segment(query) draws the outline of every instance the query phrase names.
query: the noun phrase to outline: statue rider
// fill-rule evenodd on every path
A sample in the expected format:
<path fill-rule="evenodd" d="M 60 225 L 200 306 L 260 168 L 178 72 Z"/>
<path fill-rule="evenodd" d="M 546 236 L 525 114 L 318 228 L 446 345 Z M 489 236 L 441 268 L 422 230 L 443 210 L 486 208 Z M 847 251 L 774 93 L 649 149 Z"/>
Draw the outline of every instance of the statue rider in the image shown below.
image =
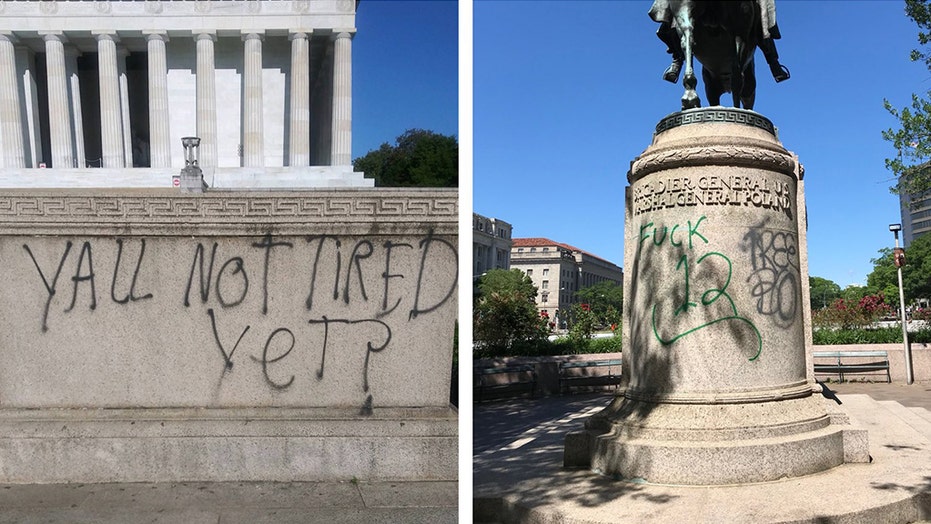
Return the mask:
<path fill-rule="evenodd" d="M 672 55 L 672 64 L 664 71 L 663 78 L 672 83 L 676 83 L 684 60 L 680 37 L 678 33 L 672 24 L 672 19 L 667 0 L 655 0 L 649 14 L 653 20 L 661 24 L 657 31 L 657 35 L 661 41 L 667 45 L 667 52 Z M 761 10 L 761 24 L 763 36 L 758 42 L 758 46 L 761 50 L 776 82 L 781 82 L 790 78 L 789 69 L 779 63 L 778 54 L 774 40 L 782 38 L 775 20 L 775 11 L 774 0 L 756 0 Z"/>

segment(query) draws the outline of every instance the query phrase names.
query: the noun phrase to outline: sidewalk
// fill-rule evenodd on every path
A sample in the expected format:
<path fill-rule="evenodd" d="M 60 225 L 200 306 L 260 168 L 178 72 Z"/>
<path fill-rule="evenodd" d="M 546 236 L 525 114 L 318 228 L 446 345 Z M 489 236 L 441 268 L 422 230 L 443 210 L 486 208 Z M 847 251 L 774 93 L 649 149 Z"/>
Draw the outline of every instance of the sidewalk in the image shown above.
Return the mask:
<path fill-rule="evenodd" d="M 831 382 L 824 385 L 837 393 L 843 401 L 843 394 L 866 394 L 879 401 L 892 400 L 908 407 L 921 407 L 931 411 L 931 382 L 916 382 L 910 385 L 904 383 L 891 383 L 847 382 L 839 383 Z"/>
<path fill-rule="evenodd" d="M 931 383 L 915 384 L 828 383 L 849 414 L 870 433 L 871 464 L 845 464 L 819 473 L 762 483 L 727 485 L 709 489 L 704 486 L 677 486 L 618 480 L 581 469 L 563 468 L 563 442 L 567 431 L 582 429 L 584 420 L 610 403 L 611 393 L 547 397 L 538 399 L 519 398 L 474 405 L 473 510 L 477 522 L 524 522 L 528 520 L 580 524 L 631 522 L 876 522 L 924 522 L 931 513 L 931 476 L 931 421 L 924 410 L 918 411 L 902 407 L 931 408 Z"/>
<path fill-rule="evenodd" d="M 157 523 L 162 524 L 303 523 L 351 524 L 386 523 L 457 523 L 458 482 L 342 482 L 226 482 L 17 485 L 0 485 L 0 523 L 45 523 L 49 524 L 80 523 Z"/>
<path fill-rule="evenodd" d="M 609 404 L 612 398 L 612 393 L 591 393 L 585 394 L 555 396 L 532 399 L 521 397 L 475 404 L 473 410 L 473 458 L 502 449 L 515 449 L 531 443 L 561 448 L 566 431 L 581 429 L 584 419 Z M 831 382 L 824 384 L 837 394 L 842 403 L 845 395 L 865 394 L 879 401 L 894 400 L 908 407 L 921 407 L 931 411 L 931 381 L 913 384 L 852 382 L 838 383 Z"/>

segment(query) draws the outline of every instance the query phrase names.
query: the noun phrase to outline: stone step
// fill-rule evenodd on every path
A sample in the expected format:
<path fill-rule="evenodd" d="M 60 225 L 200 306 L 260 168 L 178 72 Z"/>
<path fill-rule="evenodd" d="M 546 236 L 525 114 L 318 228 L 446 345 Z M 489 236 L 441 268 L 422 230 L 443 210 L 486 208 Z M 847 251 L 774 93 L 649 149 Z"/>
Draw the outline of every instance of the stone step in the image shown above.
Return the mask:
<path fill-rule="evenodd" d="M 878 404 L 890 412 L 901 418 L 904 422 L 929 439 L 931 439 L 931 421 L 917 414 L 912 410 L 896 401 L 887 400 L 885 401 L 879 401 Z"/>

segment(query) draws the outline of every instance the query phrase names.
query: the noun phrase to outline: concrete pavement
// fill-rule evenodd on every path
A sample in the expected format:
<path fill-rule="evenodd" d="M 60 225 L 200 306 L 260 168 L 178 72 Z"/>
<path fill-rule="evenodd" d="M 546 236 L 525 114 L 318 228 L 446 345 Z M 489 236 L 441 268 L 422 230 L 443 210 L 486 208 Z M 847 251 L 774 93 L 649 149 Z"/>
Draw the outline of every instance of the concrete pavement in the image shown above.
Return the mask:
<path fill-rule="evenodd" d="M 73 484 L 31 485 L 0 485 L 0 523 L 45 523 L 49 524 L 84 523 L 232 524 L 237 523 L 325 523 L 329 524 L 408 523 L 457 523 L 458 482 L 348 482 L 311 482 L 274 483 L 270 482 Z"/>
<path fill-rule="evenodd" d="M 847 382 L 839 383 L 832 382 L 824 384 L 842 397 L 846 394 L 865 394 L 879 401 L 896 401 L 905 406 L 912 407 L 921 407 L 931 411 L 931 382 L 917 382 L 911 385 L 900 383 Z"/>
<path fill-rule="evenodd" d="M 847 383 L 830 385 L 853 418 L 870 432 L 871 464 L 846 464 L 819 474 L 757 484 L 710 488 L 699 486 L 670 486 L 613 480 L 581 470 L 562 469 L 562 446 L 566 432 L 580 428 L 583 420 L 609 403 L 611 394 L 592 394 L 530 399 L 522 398 L 476 405 L 474 410 L 473 507 L 476 522 L 566 523 L 669 522 L 791 522 L 899 523 L 920 521 L 931 516 L 931 436 L 931 418 L 925 408 L 931 408 L 931 383 L 914 385 Z"/>
<path fill-rule="evenodd" d="M 519 439 L 556 437 L 559 442 L 567 428 L 562 427 L 565 422 L 587 416 L 608 405 L 612 397 L 611 393 L 589 393 L 531 399 L 521 397 L 475 404 L 473 411 L 473 455 L 511 445 Z M 896 401 L 907 407 L 919 407 L 931 410 L 931 381 L 909 385 L 897 383 L 846 382 L 841 383 L 831 382 L 824 385 L 838 394 L 842 401 L 845 395 L 856 394 L 866 394 L 878 401 Z"/>

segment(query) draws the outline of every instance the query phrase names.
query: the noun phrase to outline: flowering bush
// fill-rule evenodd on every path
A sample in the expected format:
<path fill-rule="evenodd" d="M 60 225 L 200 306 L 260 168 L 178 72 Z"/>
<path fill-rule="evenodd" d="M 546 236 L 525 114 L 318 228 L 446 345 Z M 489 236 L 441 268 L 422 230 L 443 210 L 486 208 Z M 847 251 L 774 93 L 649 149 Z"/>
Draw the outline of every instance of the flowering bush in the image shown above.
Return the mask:
<path fill-rule="evenodd" d="M 867 295 L 858 300 L 838 298 L 831 306 L 813 313 L 813 323 L 816 328 L 829 328 L 852 329 L 868 327 L 881 318 L 892 314 L 892 307 L 885 302 L 883 294 L 879 293 L 874 295 Z"/>

